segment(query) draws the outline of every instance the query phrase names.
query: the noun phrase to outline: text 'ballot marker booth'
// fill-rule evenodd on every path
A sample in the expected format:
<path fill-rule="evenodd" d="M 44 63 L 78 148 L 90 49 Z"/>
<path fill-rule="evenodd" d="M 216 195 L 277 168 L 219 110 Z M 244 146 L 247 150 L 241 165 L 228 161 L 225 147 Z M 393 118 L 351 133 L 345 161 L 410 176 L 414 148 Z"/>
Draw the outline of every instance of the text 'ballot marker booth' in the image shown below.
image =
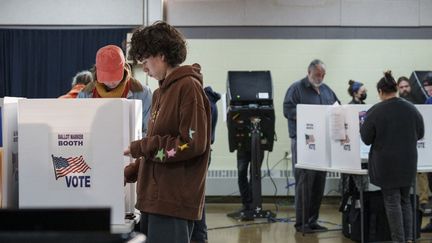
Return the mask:
<path fill-rule="evenodd" d="M 135 112 L 141 109 L 141 101 L 134 101 L 123 99 L 28 99 L 18 101 L 19 157 L 19 208 L 111 208 L 111 224 L 116 225 L 125 224 L 125 198 L 130 198 L 132 193 L 125 190 L 123 183 L 123 167 L 129 163 L 130 158 L 123 156 L 123 150 L 128 147 L 130 141 L 141 136 L 141 112 Z"/>

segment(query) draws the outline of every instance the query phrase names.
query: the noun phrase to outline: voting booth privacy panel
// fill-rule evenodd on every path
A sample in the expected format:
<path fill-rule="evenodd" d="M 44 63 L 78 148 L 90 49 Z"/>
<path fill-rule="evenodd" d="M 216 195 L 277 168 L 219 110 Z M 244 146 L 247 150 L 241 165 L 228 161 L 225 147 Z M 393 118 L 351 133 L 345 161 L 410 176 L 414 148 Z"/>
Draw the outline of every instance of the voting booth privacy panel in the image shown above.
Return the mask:
<path fill-rule="evenodd" d="M 140 140 L 143 136 L 142 131 L 142 100 L 127 100 L 129 103 L 129 133 L 130 141 Z M 125 210 L 126 214 L 133 214 L 135 210 L 136 196 L 136 183 L 127 183 L 125 187 Z M 125 161 L 125 166 L 134 160 L 131 156 L 129 159 Z"/>
<path fill-rule="evenodd" d="M 432 117 L 432 105 L 416 105 L 416 107 L 420 112 L 422 114 L 425 126 L 425 133 L 424 138 L 420 140 L 417 142 L 418 158 L 418 167 L 432 167 L 432 123 L 431 125 Z"/>
<path fill-rule="evenodd" d="M 326 128 L 328 117 L 329 106 L 303 105 L 297 105 L 297 149 L 298 163 L 306 164 L 311 166 L 326 167 L 330 166 L 330 142 L 328 134 L 328 129 Z"/>
<path fill-rule="evenodd" d="M 354 171 L 360 171 L 362 161 L 367 161 L 370 146 L 366 146 L 361 140 L 360 135 L 360 127 L 366 116 L 366 112 L 372 106 L 370 105 L 297 105 L 297 140 L 298 164 L 310 167 Z M 425 122 L 425 135 L 423 139 L 419 140 L 417 144 L 418 152 L 418 168 L 423 168 L 432 167 L 432 129 L 432 125 L 428 121 L 432 121 L 432 105 L 415 105 L 422 115 Z"/>
<path fill-rule="evenodd" d="M 1 122 L 0 131 L 0 162 L 1 182 L 1 207 L 17 208 L 18 204 L 18 134 L 17 111 L 17 101 L 23 98 L 9 97 L 0 98 L 0 118 Z"/>
<path fill-rule="evenodd" d="M 141 126 L 136 123 L 135 116 L 140 116 L 141 101 L 130 101 L 123 99 L 30 99 L 18 101 L 19 159 L 19 208 L 30 208 L 105 207 L 111 208 L 111 224 L 124 224 L 125 202 L 125 196 L 130 199 L 132 193 L 123 187 L 123 171 L 124 165 L 129 163 L 129 158 L 122 155 L 132 138 L 137 138 L 141 136 Z"/>

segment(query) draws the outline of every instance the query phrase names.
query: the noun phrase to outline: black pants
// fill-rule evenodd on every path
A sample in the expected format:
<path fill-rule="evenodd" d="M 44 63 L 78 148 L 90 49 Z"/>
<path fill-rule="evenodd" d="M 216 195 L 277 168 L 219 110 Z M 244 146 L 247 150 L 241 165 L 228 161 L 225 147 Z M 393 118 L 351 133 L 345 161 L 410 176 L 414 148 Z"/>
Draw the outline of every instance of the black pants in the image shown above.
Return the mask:
<path fill-rule="evenodd" d="M 205 207 L 205 202 L 203 208 L 202 212 L 202 216 L 201 220 L 198 220 L 194 221 L 194 225 L 192 234 L 191 239 L 193 241 L 202 243 L 207 241 L 208 239 L 207 226 L 206 222 Z M 210 167 L 211 159 L 211 150 L 210 152 L 209 161 L 208 163 Z"/>
<path fill-rule="evenodd" d="M 250 178 L 248 181 L 248 169 L 250 172 L 251 155 L 251 151 L 237 151 L 237 158 L 238 178 L 238 182 L 240 193 L 242 200 L 243 208 L 247 210 L 251 209 L 252 197 L 252 189 L 251 182 Z M 264 151 L 261 151 L 260 156 L 259 162 L 260 164 L 259 168 L 261 168 L 262 161 L 264 156 Z"/>
<path fill-rule="evenodd" d="M 326 179 L 326 172 L 309 170 L 303 169 L 295 169 L 294 166 L 297 162 L 297 146 L 296 139 L 291 139 L 292 163 L 296 185 L 295 190 L 295 198 L 296 220 L 295 227 L 300 227 L 304 224 L 307 225 L 311 225 L 316 224 L 319 217 L 319 211 L 324 191 Z M 303 222 L 303 210 L 304 214 L 305 222 Z M 304 198 L 303 195 L 303 190 L 304 192 Z"/>
<path fill-rule="evenodd" d="M 146 243 L 188 243 L 190 242 L 193 226 L 193 221 L 189 220 L 183 219 L 162 215 L 145 213 L 141 211 L 140 231 L 145 234 L 147 238 Z"/>
<path fill-rule="evenodd" d="M 384 203 L 391 233 L 391 237 L 393 242 L 405 242 L 413 239 L 413 221 L 411 201 L 409 192 L 411 187 L 403 187 L 390 189 L 386 189 L 382 188 L 382 191 Z"/>

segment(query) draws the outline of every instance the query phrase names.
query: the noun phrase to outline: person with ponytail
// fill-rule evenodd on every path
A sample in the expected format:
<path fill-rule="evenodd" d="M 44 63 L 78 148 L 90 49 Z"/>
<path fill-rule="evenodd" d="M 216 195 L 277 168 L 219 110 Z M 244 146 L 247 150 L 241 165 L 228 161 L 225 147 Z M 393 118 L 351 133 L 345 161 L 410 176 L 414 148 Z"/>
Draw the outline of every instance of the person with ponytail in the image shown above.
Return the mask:
<path fill-rule="evenodd" d="M 352 97 L 352 101 L 348 103 L 351 104 L 365 104 L 364 100 L 366 100 L 367 96 L 367 90 L 364 86 L 363 83 L 357 81 L 351 80 L 350 79 L 348 83 L 349 85 L 348 92 L 351 97 Z"/>
<path fill-rule="evenodd" d="M 413 242 L 413 226 L 411 200 L 409 194 L 410 189 L 413 185 L 417 170 L 417 141 L 424 137 L 424 123 L 421 115 L 414 105 L 397 96 L 397 84 L 392 75 L 391 71 L 387 71 L 377 84 L 377 90 L 381 101 L 369 109 L 364 122 L 360 129 L 361 137 L 364 143 L 371 146 L 369 154 L 369 167 L 368 171 L 371 183 L 381 187 L 387 217 L 391 233 L 392 242 Z"/>

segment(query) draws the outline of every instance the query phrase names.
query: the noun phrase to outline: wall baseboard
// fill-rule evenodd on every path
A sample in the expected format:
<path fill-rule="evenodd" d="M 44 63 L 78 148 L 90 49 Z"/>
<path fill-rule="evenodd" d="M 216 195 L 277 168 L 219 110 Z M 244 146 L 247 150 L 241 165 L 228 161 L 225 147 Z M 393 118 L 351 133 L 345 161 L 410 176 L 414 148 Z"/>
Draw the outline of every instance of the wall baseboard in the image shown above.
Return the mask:
<path fill-rule="evenodd" d="M 237 178 L 237 170 L 209 170 L 207 175 L 206 196 L 239 196 L 239 192 Z M 275 196 L 294 196 L 294 178 L 292 175 L 291 170 L 274 170 L 270 173 L 275 185 L 274 186 L 269 176 L 267 176 L 267 170 L 262 170 L 261 174 L 265 177 L 262 178 L 262 195 L 265 196 Z M 327 174 L 326 187 L 323 195 L 334 196 L 340 195 L 339 184 L 340 178 L 340 174 L 336 172 L 328 172 Z"/>

